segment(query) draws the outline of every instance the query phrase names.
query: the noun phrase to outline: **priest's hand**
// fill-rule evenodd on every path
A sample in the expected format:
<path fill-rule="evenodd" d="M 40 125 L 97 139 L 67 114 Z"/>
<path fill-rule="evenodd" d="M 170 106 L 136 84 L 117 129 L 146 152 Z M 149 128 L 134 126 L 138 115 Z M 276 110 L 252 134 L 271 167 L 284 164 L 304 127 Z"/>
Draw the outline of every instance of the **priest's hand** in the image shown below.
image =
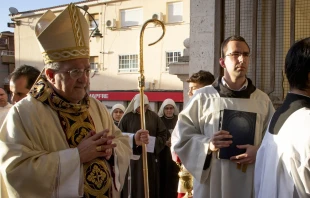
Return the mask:
<path fill-rule="evenodd" d="M 106 157 L 110 155 L 109 149 L 116 147 L 116 144 L 112 144 L 112 140 L 114 139 L 114 136 L 109 136 L 107 135 L 109 131 L 107 129 L 103 131 L 98 133 L 97 133 L 93 131 L 89 132 L 86 136 L 80 143 L 77 147 L 80 157 L 80 161 L 81 163 L 85 163 L 99 157 Z"/>
<path fill-rule="evenodd" d="M 134 136 L 135 142 L 135 144 L 139 146 L 143 144 L 141 143 L 148 144 L 149 142 L 149 132 L 148 130 L 144 130 L 140 129 L 140 130 L 136 132 Z"/>
<path fill-rule="evenodd" d="M 216 132 L 211 140 L 209 145 L 209 149 L 212 151 L 216 151 L 221 148 L 229 147 L 232 142 L 232 140 L 228 140 L 232 138 L 232 134 L 231 136 L 228 131 L 222 130 L 217 132 Z"/>
<path fill-rule="evenodd" d="M 255 163 L 256 155 L 257 151 L 259 147 L 247 144 L 248 145 L 237 145 L 237 148 L 242 149 L 246 149 L 246 152 L 242 154 L 235 156 L 233 156 L 229 159 L 232 161 L 238 164 L 251 164 Z"/>

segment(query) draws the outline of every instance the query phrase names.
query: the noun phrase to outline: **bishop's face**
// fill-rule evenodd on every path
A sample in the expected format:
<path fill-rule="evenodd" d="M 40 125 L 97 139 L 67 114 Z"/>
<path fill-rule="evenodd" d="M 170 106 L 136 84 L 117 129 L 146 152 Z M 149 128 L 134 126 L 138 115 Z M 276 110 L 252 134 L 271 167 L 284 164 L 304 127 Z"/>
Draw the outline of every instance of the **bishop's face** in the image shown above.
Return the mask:
<path fill-rule="evenodd" d="M 56 92 L 65 99 L 72 103 L 77 103 L 83 99 L 87 93 L 89 85 L 89 78 L 90 68 L 89 59 L 84 58 L 82 59 L 76 59 L 65 61 L 60 62 L 60 70 L 51 70 L 45 73 L 52 73 L 48 75 L 49 82 L 53 85 Z"/>

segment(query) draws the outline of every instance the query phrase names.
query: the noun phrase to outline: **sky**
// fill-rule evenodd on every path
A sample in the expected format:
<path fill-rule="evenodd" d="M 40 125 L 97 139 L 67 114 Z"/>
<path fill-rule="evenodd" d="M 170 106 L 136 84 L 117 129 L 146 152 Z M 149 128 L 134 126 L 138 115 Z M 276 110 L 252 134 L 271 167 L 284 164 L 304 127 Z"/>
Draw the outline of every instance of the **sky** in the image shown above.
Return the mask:
<path fill-rule="evenodd" d="M 66 4 L 73 2 L 78 2 L 83 0 L 3 0 L 5 1 L 1 1 L 0 14 L 0 32 L 7 31 L 9 31 L 14 32 L 14 28 L 8 28 L 7 25 L 8 22 L 12 22 L 9 16 L 8 15 L 10 14 L 9 9 L 10 7 L 14 7 L 20 12 L 25 11 L 32 10 L 49 7 Z"/>

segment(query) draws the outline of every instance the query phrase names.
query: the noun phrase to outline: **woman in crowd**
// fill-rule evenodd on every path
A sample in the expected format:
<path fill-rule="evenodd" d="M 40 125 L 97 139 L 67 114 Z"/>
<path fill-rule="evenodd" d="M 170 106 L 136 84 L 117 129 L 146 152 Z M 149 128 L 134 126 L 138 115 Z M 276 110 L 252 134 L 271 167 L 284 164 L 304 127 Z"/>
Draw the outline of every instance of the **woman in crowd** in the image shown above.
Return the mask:
<path fill-rule="evenodd" d="M 158 159 L 158 155 L 162 150 L 165 146 L 167 140 L 167 136 L 168 132 L 164 124 L 156 113 L 150 110 L 148 98 L 145 94 L 144 96 L 145 124 L 150 136 L 152 136 L 152 139 L 156 138 L 155 141 L 155 147 L 150 149 L 147 154 L 148 169 L 149 185 L 149 198 L 161 198 L 159 195 L 159 178 Z M 119 128 L 124 132 L 130 133 L 134 133 L 141 128 L 140 119 L 140 94 L 137 94 L 132 100 L 125 112 L 119 124 Z M 144 198 L 143 177 L 143 171 L 142 156 L 135 156 L 137 160 L 131 160 L 130 166 L 131 174 L 131 197 L 136 198 Z M 135 150 L 142 150 L 141 147 L 134 144 L 133 147 L 133 153 L 139 153 Z"/>
<path fill-rule="evenodd" d="M 111 113 L 112 119 L 113 117 L 114 123 L 117 127 L 119 123 L 119 122 L 121 119 L 124 113 L 125 109 L 125 107 L 121 104 L 115 104 L 112 108 Z"/>
<path fill-rule="evenodd" d="M 160 197 L 165 198 L 176 198 L 177 196 L 178 181 L 179 179 L 178 175 L 179 169 L 178 165 L 173 161 L 170 150 L 171 144 L 171 134 L 176 124 L 177 120 L 177 116 L 179 112 L 174 101 L 171 99 L 166 99 L 161 106 L 158 113 L 159 116 L 164 123 L 166 127 L 169 132 L 165 148 L 163 150 L 159 155 L 160 175 Z"/>

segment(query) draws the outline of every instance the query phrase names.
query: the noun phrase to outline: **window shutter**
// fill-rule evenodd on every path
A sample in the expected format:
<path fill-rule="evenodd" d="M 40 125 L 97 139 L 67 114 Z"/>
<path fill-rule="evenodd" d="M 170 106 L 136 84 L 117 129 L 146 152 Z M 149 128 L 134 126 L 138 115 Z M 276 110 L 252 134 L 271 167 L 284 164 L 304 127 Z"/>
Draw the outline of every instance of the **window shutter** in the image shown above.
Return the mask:
<path fill-rule="evenodd" d="M 124 27 L 132 26 L 141 25 L 143 20 L 143 12 L 142 8 L 135 8 L 137 9 L 132 9 L 122 10 L 121 13 L 121 26 Z"/>
<path fill-rule="evenodd" d="M 174 3 L 169 3 L 168 6 L 168 23 L 182 22 L 183 20 L 183 2 L 172 2 Z"/>

